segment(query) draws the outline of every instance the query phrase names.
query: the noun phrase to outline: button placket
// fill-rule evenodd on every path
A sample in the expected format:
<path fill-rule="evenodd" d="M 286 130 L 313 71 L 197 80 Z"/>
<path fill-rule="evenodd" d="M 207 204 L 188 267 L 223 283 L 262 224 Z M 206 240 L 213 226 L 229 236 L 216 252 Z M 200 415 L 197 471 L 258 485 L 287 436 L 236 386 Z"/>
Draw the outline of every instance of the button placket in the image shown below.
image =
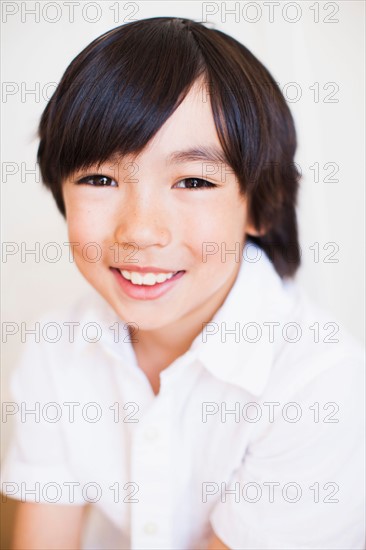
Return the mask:
<path fill-rule="evenodd" d="M 139 485 L 138 502 L 131 507 L 131 549 L 170 549 L 173 543 L 171 539 L 172 485 L 173 476 L 171 431 L 172 427 L 172 401 L 170 395 L 162 395 L 162 388 L 159 395 L 155 400 L 134 431 L 131 442 L 131 479 Z"/>

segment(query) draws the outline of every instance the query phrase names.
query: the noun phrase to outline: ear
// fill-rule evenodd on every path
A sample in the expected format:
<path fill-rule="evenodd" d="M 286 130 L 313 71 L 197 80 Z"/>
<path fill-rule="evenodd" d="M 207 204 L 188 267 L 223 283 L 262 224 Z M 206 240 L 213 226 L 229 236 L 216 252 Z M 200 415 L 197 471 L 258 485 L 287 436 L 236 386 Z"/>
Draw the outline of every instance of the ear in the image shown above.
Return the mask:
<path fill-rule="evenodd" d="M 260 228 L 259 230 L 255 228 L 253 224 L 249 223 L 247 223 L 246 228 L 246 234 L 253 236 L 259 237 L 264 235 L 267 233 L 267 229 L 264 227 Z"/>
<path fill-rule="evenodd" d="M 264 224 L 259 228 L 258 229 L 252 221 L 252 218 L 249 205 L 250 203 L 249 199 L 246 197 L 244 198 L 246 205 L 246 211 L 247 217 L 245 223 L 245 233 L 250 236 L 258 237 L 263 236 L 268 232 L 269 228 Z"/>

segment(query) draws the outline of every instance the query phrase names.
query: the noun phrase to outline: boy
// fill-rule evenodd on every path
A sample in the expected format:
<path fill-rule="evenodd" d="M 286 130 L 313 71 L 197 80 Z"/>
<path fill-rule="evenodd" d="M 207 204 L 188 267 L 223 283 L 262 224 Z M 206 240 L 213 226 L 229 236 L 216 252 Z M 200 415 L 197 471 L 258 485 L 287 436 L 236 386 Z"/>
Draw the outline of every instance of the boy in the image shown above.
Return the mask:
<path fill-rule="evenodd" d="M 185 18 L 149 18 L 121 26 L 99 37 L 71 62 L 41 119 L 38 157 L 44 182 L 50 188 L 67 225 L 76 265 L 91 287 L 90 293 L 74 304 L 44 315 L 40 324 L 68 328 L 67 336 L 28 345 L 11 383 L 15 404 L 36 407 L 35 421 L 19 415 L 16 436 L 5 461 L 3 479 L 7 495 L 20 499 L 13 548 L 131 548 L 135 549 L 292 548 L 363 548 L 362 453 L 363 379 L 362 349 L 305 296 L 293 279 L 300 262 L 295 209 L 299 176 L 293 161 L 296 147 L 295 129 L 286 102 L 268 71 L 246 48 L 228 36 Z"/>

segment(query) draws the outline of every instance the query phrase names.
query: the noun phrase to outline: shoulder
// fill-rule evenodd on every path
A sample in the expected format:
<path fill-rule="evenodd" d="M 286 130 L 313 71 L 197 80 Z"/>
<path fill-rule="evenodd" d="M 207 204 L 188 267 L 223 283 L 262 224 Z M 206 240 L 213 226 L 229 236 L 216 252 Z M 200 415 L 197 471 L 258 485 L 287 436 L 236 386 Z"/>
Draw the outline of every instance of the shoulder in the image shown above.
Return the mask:
<path fill-rule="evenodd" d="M 103 300 L 94 289 L 87 289 L 82 295 L 75 300 L 48 309 L 36 317 L 32 324 L 32 331 L 26 331 L 20 345 L 18 358 L 11 373 L 11 387 L 21 384 L 24 388 L 28 380 L 31 385 L 33 380 L 37 380 L 37 384 L 40 388 L 51 380 L 67 374 L 68 370 L 76 371 L 77 366 L 82 367 L 84 354 L 96 343 L 100 340 L 105 332 L 105 328 L 108 309 Z"/>
<path fill-rule="evenodd" d="M 297 281 L 283 284 L 283 292 L 291 305 L 279 317 L 280 323 L 277 333 L 273 366 L 266 394 L 281 396 L 284 401 L 303 397 L 310 400 L 335 401 L 347 403 L 349 410 L 352 406 L 359 407 L 364 403 L 365 371 L 365 351 L 361 343 L 353 337 L 349 330 L 340 319 L 330 313 L 314 301 Z"/>
<path fill-rule="evenodd" d="M 75 323 L 75 325 L 85 322 L 90 318 L 94 318 L 97 322 L 103 318 L 106 309 L 105 302 L 99 294 L 92 288 L 88 288 L 82 294 L 72 301 L 66 301 L 57 305 L 56 307 L 46 309 L 38 318 L 39 322 L 44 325 L 48 323 L 56 323 L 60 324 Z"/>

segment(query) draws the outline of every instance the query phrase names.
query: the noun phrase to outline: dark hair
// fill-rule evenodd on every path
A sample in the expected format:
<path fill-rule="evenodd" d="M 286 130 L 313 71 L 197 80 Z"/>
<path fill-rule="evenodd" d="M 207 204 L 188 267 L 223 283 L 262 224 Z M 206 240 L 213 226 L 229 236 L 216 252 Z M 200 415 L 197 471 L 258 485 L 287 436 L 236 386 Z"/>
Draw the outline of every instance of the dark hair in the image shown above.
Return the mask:
<path fill-rule="evenodd" d="M 296 147 L 296 135 L 292 115 L 280 90 L 270 73 L 246 47 L 221 31 L 205 27 L 201 22 L 175 17 L 154 17 L 125 24 L 105 33 L 93 41 L 71 62 L 43 113 L 39 125 L 40 142 L 37 156 L 44 185 L 51 190 L 61 214 L 66 217 L 65 207 L 62 194 L 62 181 L 78 169 L 107 161 L 114 154 L 139 154 L 181 103 L 197 79 L 202 76 L 208 84 L 213 116 L 220 142 L 229 164 L 239 181 L 241 193 L 247 197 L 250 220 L 258 230 L 265 227 L 265 232 L 260 236 L 247 235 L 247 240 L 255 242 L 267 253 L 281 277 L 293 277 L 300 263 L 296 210 L 297 193 L 300 174 L 294 162 Z"/>

